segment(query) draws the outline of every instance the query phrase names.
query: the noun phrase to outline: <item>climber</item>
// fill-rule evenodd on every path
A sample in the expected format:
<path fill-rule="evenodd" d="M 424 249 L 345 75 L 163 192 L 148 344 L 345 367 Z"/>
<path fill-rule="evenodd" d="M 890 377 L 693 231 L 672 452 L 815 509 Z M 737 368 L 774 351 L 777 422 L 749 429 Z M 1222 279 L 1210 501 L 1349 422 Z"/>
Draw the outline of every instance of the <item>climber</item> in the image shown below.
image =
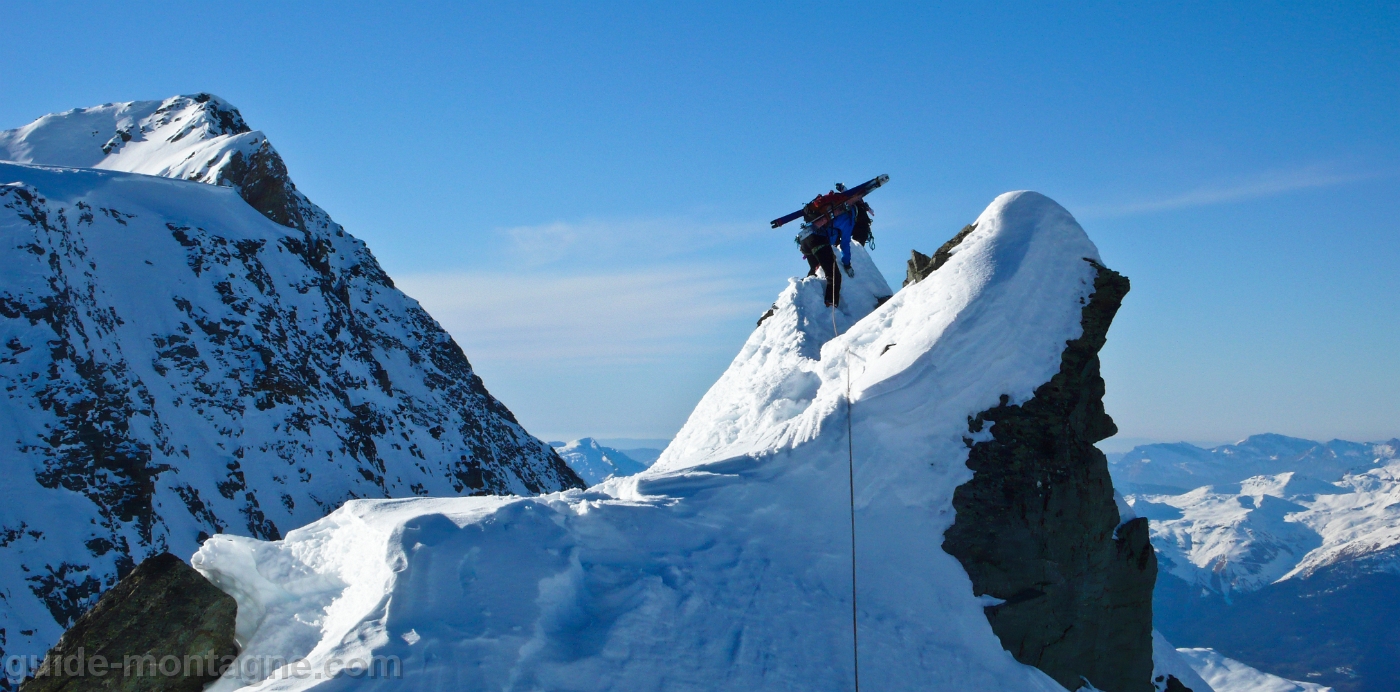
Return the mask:
<path fill-rule="evenodd" d="M 825 306 L 838 306 L 843 272 L 848 276 L 854 276 L 851 260 L 850 245 L 857 215 L 853 209 L 844 209 L 821 228 L 812 223 L 804 223 L 795 240 L 809 265 L 808 277 L 816 275 L 817 269 L 821 268 L 827 280 L 825 295 Z M 832 245 L 839 245 L 841 249 L 841 271 L 837 271 L 836 258 Z"/>
<path fill-rule="evenodd" d="M 835 190 L 823 195 L 819 195 L 801 209 L 771 221 L 772 228 L 777 228 L 801 216 L 805 220 L 795 240 L 809 264 L 809 276 L 814 276 L 820 266 L 827 279 L 825 301 L 828 307 L 839 305 L 841 272 L 853 278 L 854 272 L 851 263 L 850 243 L 853 238 L 864 246 L 872 240 L 871 225 L 872 210 L 864 201 L 865 196 L 888 181 L 888 175 L 881 175 L 850 190 L 838 182 Z M 841 246 L 841 271 L 837 270 L 833 245 Z"/>

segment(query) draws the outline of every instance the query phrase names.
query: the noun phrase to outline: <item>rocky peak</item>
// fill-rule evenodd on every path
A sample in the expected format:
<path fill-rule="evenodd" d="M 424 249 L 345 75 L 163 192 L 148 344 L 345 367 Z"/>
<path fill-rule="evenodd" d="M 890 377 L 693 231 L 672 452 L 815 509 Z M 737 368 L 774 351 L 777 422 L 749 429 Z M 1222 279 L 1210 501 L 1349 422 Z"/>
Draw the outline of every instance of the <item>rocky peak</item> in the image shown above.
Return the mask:
<path fill-rule="evenodd" d="M 989 423 L 991 439 L 975 443 L 970 436 L 968 465 L 976 475 L 953 496 L 958 519 L 946 533 L 943 547 L 966 567 L 976 593 L 999 600 L 985 609 L 994 632 L 1016 659 L 1039 668 L 1068 688 L 1075 689 L 1084 681 L 1109 692 L 1151 692 L 1153 668 L 1151 599 L 1157 568 L 1145 517 L 1121 521 L 1106 458 L 1093 445 L 1118 431 L 1103 406 L 1104 385 L 1097 360 L 1109 326 L 1130 284 L 1124 276 L 1096 264 L 1095 290 L 1083 308 L 1082 335 L 1066 344 L 1060 371 L 1022 405 L 1003 403 L 969 420 L 969 434 L 982 433 Z"/>
<path fill-rule="evenodd" d="M 145 557 L 164 551 L 190 555 L 207 535 L 225 532 L 271 539 L 320 517 L 351 498 L 475 494 L 531 494 L 583 485 L 550 446 L 530 435 L 486 388 L 457 344 L 415 301 L 397 290 L 367 248 L 297 190 L 276 150 L 225 101 L 202 94 L 68 111 L 1 135 L 0 170 L 0 269 L 8 279 L 0 293 L 0 441 L 8 483 L 0 494 L 0 654 L 41 654 L 96 598 Z"/>
<path fill-rule="evenodd" d="M 918 282 L 943 266 L 950 258 L 955 248 L 970 234 L 976 230 L 977 224 L 975 222 L 966 226 L 941 246 L 931 255 L 925 255 L 915 250 L 911 250 L 911 257 L 908 262 L 906 278 L 902 285 L 906 286 Z"/>

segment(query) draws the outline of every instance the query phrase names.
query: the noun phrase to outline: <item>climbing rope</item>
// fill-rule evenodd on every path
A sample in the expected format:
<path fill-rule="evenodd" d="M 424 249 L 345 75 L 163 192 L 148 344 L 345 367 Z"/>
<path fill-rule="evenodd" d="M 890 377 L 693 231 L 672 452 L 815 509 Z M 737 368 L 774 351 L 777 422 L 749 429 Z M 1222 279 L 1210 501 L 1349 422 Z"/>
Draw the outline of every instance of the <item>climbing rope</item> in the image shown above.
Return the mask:
<path fill-rule="evenodd" d="M 845 384 L 846 420 L 848 447 L 848 479 L 850 518 L 851 547 L 852 597 L 851 619 L 852 623 L 854 676 L 855 692 L 859 692 L 859 655 L 857 613 L 857 577 L 854 490 L 853 440 L 852 427 L 852 405 L 850 383 L 850 350 L 848 344 L 845 353 L 844 374 Z M 836 313 L 835 276 L 827 278 L 832 293 L 831 316 L 834 338 L 839 338 L 840 334 L 837 326 Z M 841 271 L 836 265 L 834 256 L 832 266 L 834 271 Z"/>

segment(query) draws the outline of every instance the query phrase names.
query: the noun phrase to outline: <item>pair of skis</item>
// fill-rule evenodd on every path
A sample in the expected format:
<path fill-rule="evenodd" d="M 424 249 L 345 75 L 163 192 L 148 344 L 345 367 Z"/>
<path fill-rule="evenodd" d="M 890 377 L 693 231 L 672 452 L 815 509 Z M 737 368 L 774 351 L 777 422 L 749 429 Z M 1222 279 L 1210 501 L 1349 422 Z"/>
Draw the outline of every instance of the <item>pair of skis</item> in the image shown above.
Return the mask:
<path fill-rule="evenodd" d="M 772 228 L 777 228 L 808 214 L 809 207 L 817 205 L 812 211 L 815 216 L 811 221 L 814 227 L 820 228 L 842 214 L 848 206 L 862 199 L 889 180 L 889 176 L 883 174 L 853 188 L 838 192 L 834 191 L 820 196 L 803 208 L 774 220 L 771 222 Z"/>

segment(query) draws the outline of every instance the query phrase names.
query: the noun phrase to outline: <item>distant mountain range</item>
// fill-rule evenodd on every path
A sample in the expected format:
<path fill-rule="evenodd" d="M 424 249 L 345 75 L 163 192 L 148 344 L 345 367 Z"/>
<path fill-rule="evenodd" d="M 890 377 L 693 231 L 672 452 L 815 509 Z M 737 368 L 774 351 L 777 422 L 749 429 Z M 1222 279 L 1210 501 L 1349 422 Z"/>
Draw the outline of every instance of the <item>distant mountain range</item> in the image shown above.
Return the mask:
<path fill-rule="evenodd" d="M 1153 604 L 1156 626 L 1179 647 L 1209 647 L 1262 670 L 1293 679 L 1329 685 L 1342 692 L 1400 689 L 1400 454 L 1400 439 L 1376 443 L 1320 442 L 1269 434 L 1254 436 L 1236 444 L 1204 449 L 1186 443 L 1143 445 L 1113 460 L 1109 468 L 1135 514 L 1148 518 L 1160 568 Z"/>
<path fill-rule="evenodd" d="M 592 486 L 610 478 L 631 476 L 646 469 L 660 454 L 659 450 L 644 449 L 636 450 L 649 455 L 650 451 L 657 453 L 645 462 L 635 459 L 626 452 L 602 445 L 593 438 L 583 438 L 567 443 L 551 442 L 554 449 L 569 466 L 588 486 Z"/>
<path fill-rule="evenodd" d="M 1116 485 L 1123 493 L 1146 492 L 1170 494 L 1182 493 L 1207 485 L 1234 483 L 1254 476 L 1298 472 L 1315 479 L 1331 481 L 1339 480 L 1348 473 L 1363 472 L 1394 460 L 1400 455 L 1400 439 L 1374 443 L 1362 443 L 1339 440 L 1320 442 L 1274 434 L 1253 435 L 1235 444 L 1204 448 L 1187 443 L 1140 445 L 1126 453 L 1108 455 Z"/>

